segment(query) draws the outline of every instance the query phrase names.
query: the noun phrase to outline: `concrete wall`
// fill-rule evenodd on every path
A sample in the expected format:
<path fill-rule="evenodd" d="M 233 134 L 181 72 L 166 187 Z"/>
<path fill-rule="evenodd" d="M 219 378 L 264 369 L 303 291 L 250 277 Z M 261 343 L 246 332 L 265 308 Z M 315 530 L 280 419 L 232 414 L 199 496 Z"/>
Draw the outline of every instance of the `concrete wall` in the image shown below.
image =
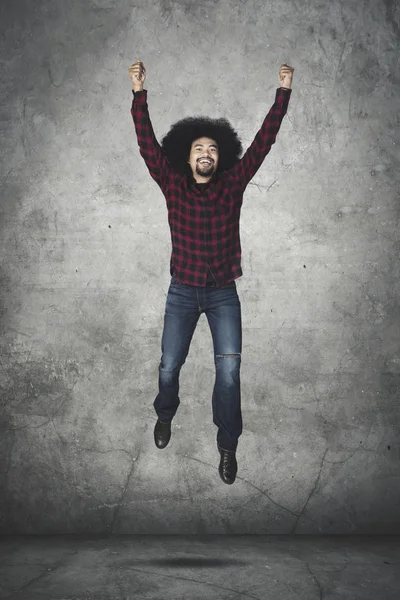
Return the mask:
<path fill-rule="evenodd" d="M 389 0 L 315 2 L 249 0 L 129 2 L 125 0 L 12 0 L 1 2 L 1 303 L 1 532 L 230 533 L 399 533 L 399 386 L 400 382 L 399 317 L 399 7 Z M 238 479 L 232 487 L 221 483 L 211 412 L 213 369 L 212 342 L 205 317 L 201 317 L 181 379 L 181 402 L 169 447 L 159 451 L 153 443 L 154 411 L 164 307 L 169 280 L 170 238 L 164 199 L 140 156 L 130 112 L 131 88 L 127 68 L 140 57 L 146 67 L 149 110 L 158 140 L 179 117 L 199 114 L 229 118 L 247 149 L 274 100 L 282 61 L 295 68 L 290 105 L 274 147 L 245 193 L 241 224 L 244 275 L 237 283 L 243 311 L 242 387 L 244 431 L 238 446 Z"/>

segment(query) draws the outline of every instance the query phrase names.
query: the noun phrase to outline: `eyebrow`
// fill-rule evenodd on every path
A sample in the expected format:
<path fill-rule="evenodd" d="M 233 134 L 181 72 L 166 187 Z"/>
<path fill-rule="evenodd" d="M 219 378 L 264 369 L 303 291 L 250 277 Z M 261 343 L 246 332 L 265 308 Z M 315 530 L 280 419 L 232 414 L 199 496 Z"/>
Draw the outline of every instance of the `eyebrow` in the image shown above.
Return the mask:
<path fill-rule="evenodd" d="M 199 147 L 197 146 L 202 146 L 204 145 L 200 143 L 196 143 L 198 144 L 195 144 L 194 148 Z M 215 144 L 211 144 L 210 147 L 218 148 L 219 147 Z"/>

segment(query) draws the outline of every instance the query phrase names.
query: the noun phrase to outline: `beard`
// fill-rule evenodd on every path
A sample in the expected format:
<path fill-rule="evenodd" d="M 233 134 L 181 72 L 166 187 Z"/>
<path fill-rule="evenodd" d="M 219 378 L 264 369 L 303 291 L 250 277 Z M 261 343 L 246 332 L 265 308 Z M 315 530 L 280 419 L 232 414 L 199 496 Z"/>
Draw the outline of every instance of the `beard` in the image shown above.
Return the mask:
<path fill-rule="evenodd" d="M 197 174 L 202 175 L 206 175 L 206 176 L 212 173 L 214 169 L 214 163 L 209 164 L 211 165 L 200 164 L 202 163 L 197 163 L 196 166 L 196 170 Z"/>

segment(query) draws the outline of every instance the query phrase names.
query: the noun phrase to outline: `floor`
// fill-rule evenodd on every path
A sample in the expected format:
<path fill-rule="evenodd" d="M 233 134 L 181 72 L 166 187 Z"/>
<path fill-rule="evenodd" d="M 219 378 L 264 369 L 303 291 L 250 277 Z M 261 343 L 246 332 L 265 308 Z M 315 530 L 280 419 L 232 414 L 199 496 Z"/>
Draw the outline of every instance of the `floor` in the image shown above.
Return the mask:
<path fill-rule="evenodd" d="M 22 600 L 129 600 L 133 599 L 154 600 L 243 600 L 247 599 L 270 600 L 400 600 L 400 536 L 237 536 L 233 535 L 197 536 L 177 536 L 124 536 L 102 537 L 54 536 L 8 536 L 0 538 L 0 598 Z"/>

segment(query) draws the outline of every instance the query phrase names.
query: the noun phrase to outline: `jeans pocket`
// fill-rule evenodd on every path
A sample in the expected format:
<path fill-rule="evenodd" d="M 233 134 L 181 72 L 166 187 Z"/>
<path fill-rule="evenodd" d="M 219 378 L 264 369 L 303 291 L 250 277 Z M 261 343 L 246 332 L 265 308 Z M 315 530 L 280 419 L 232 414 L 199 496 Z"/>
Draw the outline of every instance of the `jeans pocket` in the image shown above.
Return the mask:
<path fill-rule="evenodd" d="M 173 287 L 182 288 L 191 287 L 179 281 L 175 279 L 175 277 L 171 277 L 171 280 L 170 285 L 174 286 Z"/>
<path fill-rule="evenodd" d="M 233 281 L 229 283 L 223 286 L 222 285 L 220 289 L 226 289 L 235 288 L 236 286 L 236 285 L 235 281 Z"/>

